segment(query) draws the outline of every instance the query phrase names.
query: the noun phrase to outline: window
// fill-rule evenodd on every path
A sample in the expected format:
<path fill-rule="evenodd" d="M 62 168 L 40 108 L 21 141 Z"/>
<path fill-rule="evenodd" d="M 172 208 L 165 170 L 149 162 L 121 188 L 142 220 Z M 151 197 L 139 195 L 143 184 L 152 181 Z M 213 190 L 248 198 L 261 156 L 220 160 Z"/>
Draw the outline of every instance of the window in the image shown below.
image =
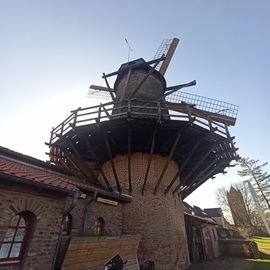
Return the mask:
<path fill-rule="evenodd" d="M 104 233 L 104 223 L 105 223 L 103 218 L 101 217 L 97 219 L 95 223 L 95 233 L 98 235 L 103 235 Z"/>
<path fill-rule="evenodd" d="M 67 236 L 70 235 L 72 227 L 72 217 L 69 213 L 69 215 L 65 216 L 62 229 L 62 234 L 63 236 Z"/>
<path fill-rule="evenodd" d="M 3 242 L 0 247 L 0 266 L 10 264 L 19 264 L 22 260 L 24 252 L 26 248 L 26 244 L 29 237 L 29 234 L 31 230 L 33 218 L 31 213 L 23 212 L 13 217 L 8 228 L 4 237 Z"/>

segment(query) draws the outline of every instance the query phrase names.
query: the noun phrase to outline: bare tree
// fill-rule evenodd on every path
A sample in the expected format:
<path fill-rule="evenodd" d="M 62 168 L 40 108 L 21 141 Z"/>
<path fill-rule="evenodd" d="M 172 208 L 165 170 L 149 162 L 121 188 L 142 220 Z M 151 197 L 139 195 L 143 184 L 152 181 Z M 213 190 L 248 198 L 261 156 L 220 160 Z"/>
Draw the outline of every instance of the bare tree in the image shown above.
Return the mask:
<path fill-rule="evenodd" d="M 266 204 L 269 210 L 270 210 L 270 185 L 269 180 L 270 182 L 270 176 L 264 169 L 264 168 L 267 164 L 268 163 L 264 163 L 260 165 L 258 165 L 259 160 L 255 160 L 248 158 L 241 158 L 239 162 L 239 165 L 241 169 L 238 171 L 238 175 L 242 177 L 245 177 L 245 180 L 249 180 L 253 183 L 255 183 L 255 190 L 257 191 L 259 199 Z"/>
<path fill-rule="evenodd" d="M 230 213 L 230 208 L 227 197 L 227 193 L 228 189 L 225 187 L 221 187 L 216 190 L 216 201 L 217 203 L 221 208 L 224 213 Z"/>

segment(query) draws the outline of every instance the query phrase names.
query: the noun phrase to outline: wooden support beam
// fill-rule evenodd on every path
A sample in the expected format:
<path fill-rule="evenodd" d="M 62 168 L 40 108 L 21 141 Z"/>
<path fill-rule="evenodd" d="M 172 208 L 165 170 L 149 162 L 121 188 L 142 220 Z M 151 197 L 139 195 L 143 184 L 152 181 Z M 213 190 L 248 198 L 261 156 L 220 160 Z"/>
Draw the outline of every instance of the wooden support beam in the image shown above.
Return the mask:
<path fill-rule="evenodd" d="M 97 122 L 100 123 L 101 111 L 102 104 L 100 102 L 100 105 L 98 111 L 98 115 Z"/>
<path fill-rule="evenodd" d="M 129 194 L 133 193 L 132 192 L 132 186 L 131 169 L 131 149 L 132 135 L 132 131 L 130 126 L 128 129 L 128 173 L 129 189 Z"/>
<path fill-rule="evenodd" d="M 212 168 L 214 164 L 218 161 L 219 158 L 217 157 L 209 164 L 200 172 L 199 173 L 193 180 L 190 184 L 185 186 L 181 191 L 181 192 L 187 189 L 191 186 L 192 186 L 194 182 L 198 181 L 198 179 L 199 179 L 204 175 L 210 170 L 211 171 L 215 169 L 216 169 L 216 167 Z"/>
<path fill-rule="evenodd" d="M 227 156 L 228 157 L 233 160 L 234 158 L 235 160 L 235 148 L 232 147 L 232 143 L 226 144 L 224 141 L 221 145 L 222 150 L 224 151 Z"/>
<path fill-rule="evenodd" d="M 213 121 L 214 121 L 225 124 L 226 125 L 235 125 L 236 119 L 236 118 L 220 114 L 207 111 L 199 109 L 197 109 L 189 105 L 185 104 L 177 103 L 173 103 L 167 102 L 167 106 L 169 110 L 171 110 L 183 113 L 191 113 L 191 115 L 203 118 L 208 120 L 210 116 Z"/>
<path fill-rule="evenodd" d="M 199 146 L 203 141 L 204 139 L 214 132 L 214 130 L 206 132 L 206 134 L 202 136 L 201 137 L 193 147 L 191 151 L 189 153 L 187 157 L 181 167 L 175 175 L 172 180 L 167 187 L 164 193 L 167 194 L 168 192 L 171 188 L 175 182 L 178 176 L 180 176 L 181 171 L 183 171 L 186 165 L 192 157 Z"/>
<path fill-rule="evenodd" d="M 184 88 L 196 85 L 196 80 L 194 80 L 190 82 L 185 84 L 177 85 L 172 87 L 166 88 L 165 92 L 166 90 L 166 93 L 162 96 L 161 100 L 162 99 L 171 94 L 183 88 Z"/>
<path fill-rule="evenodd" d="M 103 73 L 104 78 L 109 92 L 113 101 L 115 101 L 116 100 L 114 95 L 113 91 L 110 91 L 111 88 L 110 88 L 106 75 L 105 77 L 105 73 Z"/>
<path fill-rule="evenodd" d="M 236 149 L 233 147 L 232 146 L 234 138 L 235 137 L 228 137 L 228 138 L 220 143 L 217 148 L 219 156 L 222 157 L 226 159 L 230 159 L 232 160 L 236 159 Z"/>
<path fill-rule="evenodd" d="M 224 143 L 220 143 L 217 147 L 218 152 L 217 152 L 221 158 L 226 158 L 231 159 L 231 156 L 229 152 L 228 151 L 227 147 L 224 145 L 222 144 Z"/>
<path fill-rule="evenodd" d="M 111 118 L 111 116 L 108 111 L 104 105 L 105 104 L 101 104 L 101 106 L 102 106 L 105 113 L 110 120 Z"/>
<path fill-rule="evenodd" d="M 161 58 L 156 59 L 146 62 L 146 64 L 151 65 L 164 60 L 167 58 L 163 55 Z M 116 71 L 105 75 L 104 72 L 102 78 L 106 78 L 120 74 L 119 73 L 119 71 Z"/>
<path fill-rule="evenodd" d="M 181 191 L 182 197 L 182 199 L 186 198 L 189 195 L 195 190 L 202 184 L 210 178 L 217 174 L 218 173 L 222 172 L 223 170 L 218 169 L 218 167 L 216 167 L 211 170 L 195 184 L 193 184 L 193 186 L 188 189 L 187 189 L 182 192 Z"/>
<path fill-rule="evenodd" d="M 156 126 L 153 133 L 151 145 L 149 158 L 148 159 L 147 167 L 144 179 L 143 184 L 141 191 L 142 195 L 144 194 L 144 190 L 146 185 L 149 172 L 151 166 L 153 153 L 155 145 L 156 140 L 156 136 L 158 128 L 157 126 Z"/>
<path fill-rule="evenodd" d="M 90 87 L 88 88 L 95 90 L 109 92 L 114 92 L 114 89 L 111 88 L 109 89 L 106 87 L 95 85 L 90 85 Z"/>
<path fill-rule="evenodd" d="M 158 62 L 159 63 L 161 61 L 165 60 L 166 58 L 167 57 L 163 56 L 160 58 L 154 59 L 147 62 L 145 63 L 149 65 L 150 65 L 154 64 Z"/>
<path fill-rule="evenodd" d="M 95 161 L 95 163 L 97 166 L 102 176 L 109 191 L 112 192 L 113 190 L 109 183 L 109 182 L 102 168 L 101 164 L 100 164 L 93 148 L 91 144 L 87 135 L 83 134 L 82 133 L 78 128 L 72 125 L 72 127 L 75 131 L 76 129 L 76 133 L 81 135 L 83 139 L 83 140 L 86 144 L 88 150 L 89 150 Z"/>
<path fill-rule="evenodd" d="M 213 151 L 216 146 L 216 143 L 214 146 L 209 149 L 201 159 L 192 169 L 184 179 L 182 183 L 183 184 L 185 184 L 187 181 L 192 175 L 203 163 Z"/>
<path fill-rule="evenodd" d="M 84 136 L 84 140 L 86 143 L 88 149 L 93 157 L 98 168 L 106 184 L 106 185 L 111 192 L 113 191 L 112 187 L 111 187 L 109 182 L 104 172 L 100 163 L 99 162 L 95 152 L 90 142 L 89 141 L 88 137 L 85 134 Z"/>
<path fill-rule="evenodd" d="M 119 193 L 123 192 L 122 191 L 121 185 L 120 185 L 117 174 L 113 159 L 113 158 L 110 146 L 107 133 L 103 130 L 103 136 L 104 138 L 107 151 L 107 152 L 110 162 L 113 172 L 117 187 Z"/>
<path fill-rule="evenodd" d="M 67 170 L 71 170 L 70 169 L 66 163 L 60 158 L 59 158 L 57 162 L 58 162 L 61 164 L 59 165 L 67 169 Z M 66 158 L 66 157 L 65 156 L 65 158 Z"/>
<path fill-rule="evenodd" d="M 174 136 L 172 136 L 165 142 L 161 145 L 160 145 L 159 149 L 161 149 L 161 150 L 165 148 L 169 148 L 167 147 L 173 142 L 177 135 L 176 133 Z M 193 123 L 195 120 L 195 118 L 190 117 L 189 119 L 189 123 Z"/>
<path fill-rule="evenodd" d="M 153 193 L 156 194 L 157 191 L 164 176 L 164 175 L 166 172 L 170 162 L 171 161 L 177 146 L 183 131 L 188 127 L 190 126 L 190 123 L 187 124 L 179 130 L 176 138 L 172 147 L 169 155 L 166 162 L 164 167 L 161 173 L 159 178 L 158 179 Z"/>
<path fill-rule="evenodd" d="M 193 168 L 183 180 L 182 183 L 181 183 L 174 189 L 173 193 L 174 193 L 182 186 L 180 185 L 184 185 L 191 176 L 198 168 L 206 159 L 211 153 L 215 147 L 216 145 L 216 144 L 210 148 L 201 159 Z"/>
<path fill-rule="evenodd" d="M 105 74 L 104 72 L 102 78 L 105 78 L 103 79 L 113 76 L 118 75 L 119 71 L 116 71 L 105 75 Z"/>
<path fill-rule="evenodd" d="M 167 53 L 166 58 L 163 62 L 159 70 L 160 74 L 164 76 L 172 58 L 175 51 L 179 42 L 179 39 L 178 38 L 174 38 Z"/>
<path fill-rule="evenodd" d="M 87 169 L 87 173 L 80 167 L 82 166 L 78 166 L 78 163 L 77 165 L 82 173 L 87 177 L 89 176 L 87 175 L 88 172 L 90 175 L 90 176 L 93 180 L 97 181 L 96 177 L 95 177 L 93 172 L 92 171 L 89 167 L 89 166 L 84 159 L 82 159 L 80 154 L 74 144 L 71 140 L 72 139 L 67 140 L 69 141 L 69 145 L 71 149 L 72 154 L 74 154 L 76 158 L 80 163 L 84 164 L 84 167 L 88 168 Z M 73 161 L 74 163 L 74 160 Z"/>
<path fill-rule="evenodd" d="M 76 171 L 80 172 L 85 178 L 89 178 L 88 177 L 77 165 L 71 158 L 71 157 L 68 156 L 66 157 L 70 164 L 74 167 Z"/>

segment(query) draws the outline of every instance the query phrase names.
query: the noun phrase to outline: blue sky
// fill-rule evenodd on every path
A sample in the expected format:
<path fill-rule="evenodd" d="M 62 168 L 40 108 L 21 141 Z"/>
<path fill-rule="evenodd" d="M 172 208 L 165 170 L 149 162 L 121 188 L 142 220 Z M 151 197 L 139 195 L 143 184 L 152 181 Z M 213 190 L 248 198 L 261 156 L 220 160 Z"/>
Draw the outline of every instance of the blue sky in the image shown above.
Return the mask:
<path fill-rule="evenodd" d="M 152 59 L 159 45 L 164 38 L 176 37 L 180 38 L 180 43 L 166 75 L 168 86 L 190 81 L 196 79 L 198 85 L 185 91 L 218 99 L 239 105 L 240 109 L 236 126 L 231 129 L 231 134 L 235 136 L 240 155 L 269 162 L 270 142 L 269 137 L 270 93 L 269 89 L 270 51 L 270 1 L 220 1 L 216 0 L 192 1 L 84 1 L 80 0 L 74 1 L 26 1 L 0 0 L 0 89 L 1 93 L 0 104 L 1 122 L 0 145 L 45 160 L 47 149 L 43 142 L 48 141 L 51 128 L 66 118 L 71 110 L 81 106 L 93 105 L 95 101 L 86 97 L 89 84 L 105 85 L 100 75 L 119 69 L 120 64 L 127 61 L 128 50 L 124 40 L 126 37 L 133 49 L 131 56 L 132 60 L 143 56 L 146 60 Z M 215 206 L 214 191 L 219 186 L 228 185 L 239 180 L 234 169 L 230 169 L 228 174 L 209 181 L 190 196 L 188 202 L 204 207 Z"/>

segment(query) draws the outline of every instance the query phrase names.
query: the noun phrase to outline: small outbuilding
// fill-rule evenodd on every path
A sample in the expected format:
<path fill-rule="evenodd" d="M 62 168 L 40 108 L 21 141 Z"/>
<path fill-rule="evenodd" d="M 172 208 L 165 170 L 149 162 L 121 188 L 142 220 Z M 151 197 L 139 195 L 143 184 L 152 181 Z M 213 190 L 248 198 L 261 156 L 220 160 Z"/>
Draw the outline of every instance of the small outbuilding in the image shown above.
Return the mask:
<path fill-rule="evenodd" d="M 203 211 L 203 210 L 196 206 L 192 207 L 184 201 L 184 208 L 185 222 L 188 242 L 189 254 L 191 262 L 196 262 L 200 261 L 211 260 L 216 257 L 220 256 L 219 242 L 218 237 L 217 230 L 218 224 Z"/>

